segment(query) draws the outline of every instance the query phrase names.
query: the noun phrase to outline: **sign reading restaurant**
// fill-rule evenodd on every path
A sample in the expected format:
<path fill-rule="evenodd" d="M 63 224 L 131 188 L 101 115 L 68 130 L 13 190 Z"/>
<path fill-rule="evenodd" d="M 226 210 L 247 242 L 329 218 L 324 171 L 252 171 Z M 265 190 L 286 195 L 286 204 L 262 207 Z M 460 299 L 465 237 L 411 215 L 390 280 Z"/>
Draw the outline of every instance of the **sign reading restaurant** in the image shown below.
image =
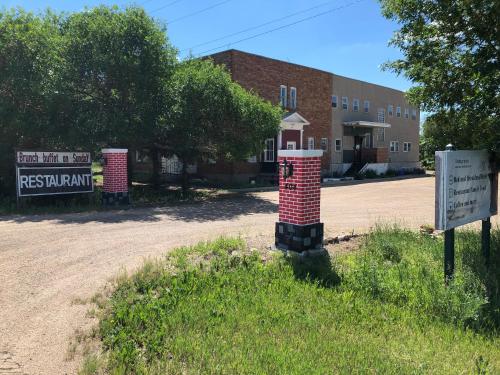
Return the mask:
<path fill-rule="evenodd" d="M 436 152 L 436 229 L 447 230 L 472 222 L 486 219 L 497 214 L 497 202 L 498 180 L 494 161 L 487 151 L 476 151 L 461 150 L 457 151 L 444 151 Z"/>
<path fill-rule="evenodd" d="M 84 193 L 93 192 L 93 183 L 90 152 L 55 152 L 33 151 L 17 151 L 16 156 L 17 196 L 19 197 L 46 195 L 65 194 Z"/>

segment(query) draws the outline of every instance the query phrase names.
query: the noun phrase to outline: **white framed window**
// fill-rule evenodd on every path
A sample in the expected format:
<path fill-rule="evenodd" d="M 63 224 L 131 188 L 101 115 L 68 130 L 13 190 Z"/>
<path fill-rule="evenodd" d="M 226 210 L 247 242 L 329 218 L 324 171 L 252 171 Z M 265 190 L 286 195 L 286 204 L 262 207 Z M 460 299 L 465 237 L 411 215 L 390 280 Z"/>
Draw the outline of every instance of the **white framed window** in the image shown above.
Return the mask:
<path fill-rule="evenodd" d="M 416 120 L 417 116 L 417 111 L 416 109 L 412 109 L 412 113 L 411 116 L 412 120 Z"/>
<path fill-rule="evenodd" d="M 377 135 L 377 140 L 382 142 L 385 141 L 385 128 L 378 128 Z"/>
<path fill-rule="evenodd" d="M 396 117 L 401 117 L 401 108 L 402 107 L 398 106 L 396 108 Z"/>
<path fill-rule="evenodd" d="M 342 109 L 344 110 L 348 110 L 348 108 L 349 102 L 348 97 L 342 97 Z"/>
<path fill-rule="evenodd" d="M 274 138 L 267 138 L 265 142 L 264 158 L 264 162 L 273 162 L 275 161 Z"/>
<path fill-rule="evenodd" d="M 409 109 L 407 108 L 405 108 L 404 112 L 404 116 L 407 120 L 409 117 Z"/>
<path fill-rule="evenodd" d="M 296 109 L 297 103 L 297 89 L 294 87 L 290 87 L 290 108 L 292 109 Z"/>
<path fill-rule="evenodd" d="M 287 86 L 283 85 L 281 85 L 280 88 L 280 105 L 285 108 L 287 105 Z"/>
<path fill-rule="evenodd" d="M 287 141 L 287 150 L 295 150 L 296 148 L 296 142 L 294 141 Z"/>
<path fill-rule="evenodd" d="M 411 142 L 404 142 L 403 152 L 410 152 L 411 150 Z"/>
<path fill-rule="evenodd" d="M 335 151 L 337 152 L 341 152 L 342 150 L 342 139 L 335 139 Z"/>
<path fill-rule="evenodd" d="M 333 108 L 337 108 L 338 106 L 338 97 L 336 95 L 332 95 L 331 99 L 332 101 L 332 106 Z"/>
<path fill-rule="evenodd" d="M 359 110 L 359 99 L 353 99 L 353 111 L 358 112 Z"/>
<path fill-rule="evenodd" d="M 314 143 L 314 137 L 308 137 L 308 149 L 310 150 L 314 150 L 315 144 L 314 145 L 315 141 Z"/>
<path fill-rule="evenodd" d="M 379 108 L 377 112 L 377 121 L 381 123 L 385 123 L 385 109 L 383 108 Z"/>
<path fill-rule="evenodd" d="M 399 152 L 399 141 L 391 141 L 390 144 L 390 152 Z"/>
<path fill-rule="evenodd" d="M 370 133 L 366 133 L 363 138 L 363 148 L 371 148 L 372 138 L 371 140 L 371 135 Z"/>
<path fill-rule="evenodd" d="M 369 100 L 365 100 L 364 103 L 364 112 L 367 113 L 369 112 L 370 106 L 370 102 Z"/>
<path fill-rule="evenodd" d="M 392 117 L 393 115 L 393 105 L 388 105 L 388 109 L 387 113 L 388 111 L 388 116 Z"/>
<path fill-rule="evenodd" d="M 320 145 L 321 145 L 321 149 L 325 151 L 329 150 L 328 149 L 328 138 L 321 138 Z"/>

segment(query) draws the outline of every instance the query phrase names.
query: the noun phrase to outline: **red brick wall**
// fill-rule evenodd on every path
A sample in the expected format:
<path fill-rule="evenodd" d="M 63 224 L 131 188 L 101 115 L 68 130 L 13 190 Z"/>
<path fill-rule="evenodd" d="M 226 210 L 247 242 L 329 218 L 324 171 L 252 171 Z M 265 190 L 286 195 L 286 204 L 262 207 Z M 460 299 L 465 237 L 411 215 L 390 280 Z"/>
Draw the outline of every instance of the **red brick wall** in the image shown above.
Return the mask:
<path fill-rule="evenodd" d="M 275 104 L 279 104 L 279 97 L 280 85 L 286 85 L 288 89 L 287 94 L 289 100 L 290 87 L 297 87 L 297 111 L 311 124 L 304 127 L 304 140 L 310 137 L 315 137 L 315 143 L 319 146 L 321 138 L 329 138 L 329 148 L 322 156 L 322 169 L 329 170 L 331 145 L 333 144 L 330 132 L 332 120 L 332 114 L 330 101 L 333 77 L 330 73 L 298 65 L 234 50 L 229 50 L 210 56 L 216 63 L 225 65 L 230 71 L 234 80 L 247 89 L 254 91 L 263 98 Z M 303 146 L 307 145 L 306 140 Z"/>
<path fill-rule="evenodd" d="M 103 156 L 105 160 L 103 171 L 103 191 L 109 193 L 126 192 L 128 191 L 127 170 L 127 152 L 112 152 L 111 150 L 107 151 L 103 150 Z"/>
<path fill-rule="evenodd" d="M 293 176 L 289 177 L 285 180 L 283 177 L 283 170 L 280 168 L 279 211 L 279 221 L 292 224 L 303 225 L 320 223 L 320 183 L 321 157 L 285 157 L 279 156 L 280 167 L 284 159 L 293 164 Z M 287 185 L 292 187 L 292 189 L 286 188 Z"/>

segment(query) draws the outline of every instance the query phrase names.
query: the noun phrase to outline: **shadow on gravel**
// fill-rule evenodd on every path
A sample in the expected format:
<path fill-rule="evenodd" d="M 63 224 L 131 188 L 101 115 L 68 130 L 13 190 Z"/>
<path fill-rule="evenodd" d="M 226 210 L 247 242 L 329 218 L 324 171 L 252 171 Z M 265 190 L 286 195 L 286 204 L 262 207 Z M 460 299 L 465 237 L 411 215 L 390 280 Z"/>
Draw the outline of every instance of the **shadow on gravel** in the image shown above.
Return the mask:
<path fill-rule="evenodd" d="M 112 209 L 108 211 L 98 211 L 82 213 L 26 215 L 17 215 L 0 217 L 0 221 L 12 221 L 18 223 L 50 221 L 54 221 L 58 224 L 83 224 L 91 222 L 110 223 L 135 222 L 156 222 L 167 219 L 188 222 L 200 222 L 220 220 L 230 220 L 244 215 L 255 214 L 277 213 L 278 205 L 271 201 L 249 194 L 236 194 L 225 197 L 221 197 L 196 203 L 183 203 L 161 207 L 149 207 L 122 209 Z"/>

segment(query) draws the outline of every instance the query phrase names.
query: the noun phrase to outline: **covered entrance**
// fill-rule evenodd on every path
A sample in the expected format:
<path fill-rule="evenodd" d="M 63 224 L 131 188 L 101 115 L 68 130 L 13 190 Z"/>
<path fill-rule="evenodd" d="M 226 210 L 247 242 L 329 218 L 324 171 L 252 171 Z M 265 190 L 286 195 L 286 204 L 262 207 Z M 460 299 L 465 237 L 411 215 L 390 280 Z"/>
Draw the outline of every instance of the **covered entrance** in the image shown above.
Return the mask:
<path fill-rule="evenodd" d="M 351 121 L 349 122 L 344 122 L 344 138 L 343 163 L 351 163 L 363 166 L 366 163 L 386 163 L 388 159 L 388 149 L 385 140 L 385 130 L 392 126 L 387 123 L 363 121 Z"/>

